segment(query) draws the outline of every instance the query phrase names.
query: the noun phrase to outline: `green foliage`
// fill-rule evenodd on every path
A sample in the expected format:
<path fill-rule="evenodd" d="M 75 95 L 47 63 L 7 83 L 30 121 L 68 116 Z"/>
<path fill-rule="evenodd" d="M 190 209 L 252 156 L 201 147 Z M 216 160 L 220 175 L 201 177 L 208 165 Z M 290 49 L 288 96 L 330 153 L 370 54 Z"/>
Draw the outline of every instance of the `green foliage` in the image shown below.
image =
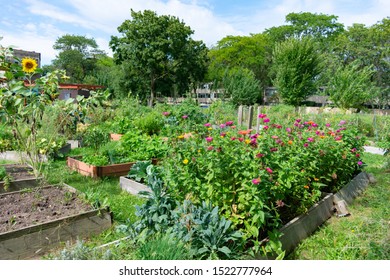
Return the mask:
<path fill-rule="evenodd" d="M 136 254 L 137 259 L 144 260 L 183 260 L 190 259 L 190 255 L 185 245 L 182 241 L 178 240 L 171 235 L 168 230 L 168 233 L 163 233 L 157 234 L 144 242 L 140 242 L 139 246 L 137 247 Z"/>
<path fill-rule="evenodd" d="M 84 36 L 66 34 L 58 38 L 52 47 L 59 52 L 53 63 L 57 68 L 65 70 L 70 77 L 70 82 L 80 83 L 97 68 L 97 56 L 103 56 L 103 51 L 99 50 L 97 45 L 95 39 Z"/>
<path fill-rule="evenodd" d="M 378 89 L 371 80 L 374 72 L 372 68 L 368 67 L 361 68 L 360 63 L 357 61 L 344 66 L 339 66 L 334 70 L 329 73 L 330 79 L 325 91 L 329 96 L 331 101 L 335 103 L 337 107 L 344 109 L 357 108 L 361 109 L 365 104 L 370 103 L 378 96 Z"/>
<path fill-rule="evenodd" d="M 252 34 L 249 36 L 228 36 L 218 41 L 217 45 L 209 51 L 210 63 L 207 80 L 210 81 L 222 81 L 226 69 L 231 68 L 244 68 L 249 70 L 254 73 L 254 76 L 262 88 L 270 84 L 269 75 L 269 58 L 271 54 L 271 42 L 268 35 L 264 34 Z"/>
<path fill-rule="evenodd" d="M 151 161 L 137 161 L 131 168 L 127 176 L 127 177 L 132 179 L 138 182 L 142 182 L 146 181 L 147 177 L 147 167 L 152 164 Z"/>
<path fill-rule="evenodd" d="M 149 101 L 149 105 L 153 104 L 157 90 L 170 94 L 176 87 L 181 95 L 187 89 L 192 82 L 201 81 L 206 70 L 206 56 L 207 48 L 202 42 L 191 39 L 193 31 L 176 17 L 166 15 L 158 16 L 155 12 L 148 10 L 141 12 L 136 12 L 131 9 L 131 20 L 126 20 L 117 28 L 122 37 L 112 36 L 110 46 L 114 53 L 114 57 L 117 63 L 125 62 L 126 64 L 131 66 L 129 74 L 132 76 L 132 83 L 136 84 L 145 85 L 150 93 Z M 139 90 L 135 93 L 145 100 L 145 91 Z M 134 85 L 132 88 L 137 89 Z"/>
<path fill-rule="evenodd" d="M 273 52 L 273 64 L 272 69 L 275 74 L 274 83 L 278 90 L 282 98 L 284 103 L 295 106 L 299 105 L 310 95 L 316 93 L 316 79 L 321 71 L 321 57 L 317 51 L 315 44 L 313 40 L 305 37 L 301 39 L 295 39 L 293 38 L 276 45 Z"/>
<path fill-rule="evenodd" d="M 4 181 L 2 180 L 6 177 L 7 173 L 4 167 L 0 166 L 0 181 Z"/>
<path fill-rule="evenodd" d="M 238 252 L 243 250 L 243 242 L 241 233 L 232 229 L 232 222 L 219 215 L 218 207 L 214 207 L 209 203 L 203 202 L 201 206 L 195 206 L 191 201 L 185 200 L 179 208 L 174 211 L 174 216 L 175 222 L 172 230 L 174 235 L 181 240 L 190 244 L 193 257 L 197 259 L 232 259 L 240 257 Z"/>
<path fill-rule="evenodd" d="M 255 77 L 253 72 L 247 69 L 243 68 L 237 68 L 235 69 L 227 70 L 222 80 L 224 87 L 225 92 L 227 97 L 231 98 L 231 102 L 236 106 L 243 105 L 252 105 L 256 103 L 260 103 L 262 95 L 260 85 L 258 81 Z"/>
<path fill-rule="evenodd" d="M 53 258 L 55 260 L 92 260 L 101 259 L 108 260 L 112 259 L 112 254 L 110 250 L 106 250 L 103 254 L 98 251 L 94 250 L 94 248 L 89 248 L 91 247 L 86 246 L 84 241 L 77 240 L 77 242 L 73 247 L 68 241 L 66 245 L 66 246 L 58 255 Z"/>
<path fill-rule="evenodd" d="M 102 146 L 110 141 L 109 137 L 109 133 L 105 130 L 97 126 L 95 127 L 88 127 L 86 131 L 83 136 L 83 143 L 86 147 L 90 147 L 96 150 L 97 150 Z"/>
<path fill-rule="evenodd" d="M 145 114 L 147 115 L 140 116 L 133 121 L 133 125 L 137 128 L 143 133 L 150 135 L 158 134 L 161 129 L 162 129 L 163 125 L 163 120 L 162 115 L 157 112 L 153 111 L 152 112 Z"/>

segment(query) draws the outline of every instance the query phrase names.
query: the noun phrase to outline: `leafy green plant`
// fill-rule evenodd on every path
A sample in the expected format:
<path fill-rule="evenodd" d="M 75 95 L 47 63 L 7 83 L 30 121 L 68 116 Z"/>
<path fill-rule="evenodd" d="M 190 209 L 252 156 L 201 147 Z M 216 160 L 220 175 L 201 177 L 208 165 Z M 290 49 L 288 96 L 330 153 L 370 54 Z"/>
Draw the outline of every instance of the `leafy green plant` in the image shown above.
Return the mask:
<path fill-rule="evenodd" d="M 109 133 L 103 129 L 99 127 L 93 127 L 87 129 L 83 137 L 83 143 L 85 146 L 94 148 L 96 150 L 100 147 L 104 145 L 105 143 L 109 142 Z"/>
<path fill-rule="evenodd" d="M 159 132 L 162 128 L 164 123 L 163 124 L 163 119 L 161 115 L 157 112 L 153 111 L 137 118 L 133 121 L 134 126 L 136 127 L 143 133 L 150 135 L 158 134 Z"/>
<path fill-rule="evenodd" d="M 197 259 L 231 259 L 240 257 L 237 252 L 242 252 L 243 246 L 243 234 L 232 229 L 232 222 L 219 215 L 218 207 L 214 207 L 209 203 L 203 202 L 201 206 L 195 206 L 191 201 L 185 200 L 181 206 L 173 212 L 175 221 L 173 228 L 173 233 L 181 240 L 190 244 L 193 257 Z"/>
<path fill-rule="evenodd" d="M 0 167 L 0 181 L 1 181 L 6 177 L 7 173 L 4 167 Z"/>
<path fill-rule="evenodd" d="M 147 167 L 152 164 L 151 161 L 137 161 L 131 168 L 127 176 L 127 177 L 132 179 L 138 182 L 142 182 L 146 181 L 148 175 L 147 174 Z"/>
<path fill-rule="evenodd" d="M 190 259 L 190 255 L 187 248 L 183 242 L 177 239 L 169 232 L 163 233 L 159 233 L 143 242 L 139 243 L 136 251 L 136 255 L 137 259 L 144 260 L 183 260 Z"/>

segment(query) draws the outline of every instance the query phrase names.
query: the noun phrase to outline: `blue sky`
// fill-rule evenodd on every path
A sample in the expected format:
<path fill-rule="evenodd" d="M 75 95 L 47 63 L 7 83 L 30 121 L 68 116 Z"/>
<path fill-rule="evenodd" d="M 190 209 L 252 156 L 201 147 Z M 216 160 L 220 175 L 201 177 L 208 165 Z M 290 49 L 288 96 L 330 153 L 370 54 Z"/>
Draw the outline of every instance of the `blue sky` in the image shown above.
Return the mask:
<path fill-rule="evenodd" d="M 338 21 L 347 27 L 355 23 L 360 23 L 370 26 L 390 15 L 390 0 L 256 0 L 121 0 L 0 0 L 0 34 L 3 38 L 0 42 L 2 46 L 12 46 L 26 50 L 41 52 L 42 64 L 50 64 L 57 54 L 52 47 L 57 38 L 66 34 L 80 35 L 95 39 L 101 49 L 112 55 L 107 43 L 112 35 L 118 35 L 117 28 L 123 21 L 130 18 L 130 9 L 137 11 L 148 9 L 153 10 L 160 14 L 169 14 L 179 18 L 195 32 L 193 38 L 204 42 L 210 47 L 227 35 L 248 35 L 252 33 L 260 33 L 273 26 L 283 25 L 287 14 L 291 12 L 305 12 L 320 13 L 339 16 Z"/>

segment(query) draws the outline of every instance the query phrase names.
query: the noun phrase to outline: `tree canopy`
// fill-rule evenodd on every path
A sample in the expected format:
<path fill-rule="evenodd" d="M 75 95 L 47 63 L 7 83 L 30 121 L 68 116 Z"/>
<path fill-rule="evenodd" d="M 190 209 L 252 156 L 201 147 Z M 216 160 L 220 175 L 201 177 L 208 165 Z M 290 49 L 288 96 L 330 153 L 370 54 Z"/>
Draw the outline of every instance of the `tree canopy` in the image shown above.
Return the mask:
<path fill-rule="evenodd" d="M 71 35 L 67 34 L 62 36 L 57 39 L 53 46 L 54 49 L 60 51 L 53 63 L 54 66 L 60 69 L 66 70 L 67 75 L 70 77 L 70 81 L 78 83 L 83 82 L 85 77 L 93 72 L 96 66 L 99 56 L 105 56 L 105 53 L 101 50 L 99 50 L 95 39 L 77 35 Z"/>
<path fill-rule="evenodd" d="M 191 83 L 195 83 L 202 80 L 207 68 L 207 49 L 203 42 L 193 40 L 191 37 L 193 31 L 181 21 L 175 17 L 167 15 L 158 16 L 155 12 L 148 10 L 141 12 L 136 12 L 131 9 L 131 20 L 126 20 L 118 27 L 118 31 L 122 34 L 120 37 L 112 36 L 110 42 L 110 46 L 114 53 L 114 59 L 119 64 L 127 62 L 131 69 L 131 76 L 135 76 L 142 81 L 141 84 L 148 84 L 150 94 L 148 103 L 152 106 L 157 90 L 166 94 L 171 94 L 179 91 L 188 90 Z M 136 92 L 141 96 L 146 97 L 145 92 Z"/>

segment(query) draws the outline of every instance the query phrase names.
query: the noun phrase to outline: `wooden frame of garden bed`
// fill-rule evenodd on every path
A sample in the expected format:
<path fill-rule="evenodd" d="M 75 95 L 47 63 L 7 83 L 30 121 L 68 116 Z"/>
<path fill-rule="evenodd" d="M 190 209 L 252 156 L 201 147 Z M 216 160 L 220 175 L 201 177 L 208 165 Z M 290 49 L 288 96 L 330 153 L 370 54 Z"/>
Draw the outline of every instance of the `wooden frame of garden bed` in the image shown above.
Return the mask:
<path fill-rule="evenodd" d="M 280 240 L 282 243 L 282 249 L 285 251 L 286 255 L 292 252 L 300 242 L 309 236 L 315 231 L 327 220 L 332 217 L 335 211 L 335 205 L 339 200 L 344 200 L 349 204 L 370 184 L 370 177 L 366 172 L 361 172 L 352 179 L 347 185 L 342 188 L 335 194 L 326 194 L 324 198 L 310 208 L 308 212 L 293 219 L 278 230 L 283 234 Z"/>
<path fill-rule="evenodd" d="M 133 162 L 117 164 L 102 166 L 98 166 L 90 165 L 81 161 L 82 156 L 78 156 L 76 157 L 67 157 L 67 166 L 72 170 L 76 171 L 82 175 L 89 176 L 95 178 L 107 176 L 113 176 L 117 177 L 127 175 L 131 168 L 136 162 Z"/>
<path fill-rule="evenodd" d="M 88 237 L 94 234 L 98 234 L 112 226 L 112 217 L 109 208 L 101 208 L 58 219 L 52 221 L 26 227 L 22 229 L 0 233 L 0 259 L 6 260 L 27 259 L 36 258 L 63 243 L 68 241 L 73 242 L 79 239 Z M 77 191 L 73 188 L 65 184 L 63 185 L 72 192 Z M 9 193 L 2 195 L 9 195 Z"/>

